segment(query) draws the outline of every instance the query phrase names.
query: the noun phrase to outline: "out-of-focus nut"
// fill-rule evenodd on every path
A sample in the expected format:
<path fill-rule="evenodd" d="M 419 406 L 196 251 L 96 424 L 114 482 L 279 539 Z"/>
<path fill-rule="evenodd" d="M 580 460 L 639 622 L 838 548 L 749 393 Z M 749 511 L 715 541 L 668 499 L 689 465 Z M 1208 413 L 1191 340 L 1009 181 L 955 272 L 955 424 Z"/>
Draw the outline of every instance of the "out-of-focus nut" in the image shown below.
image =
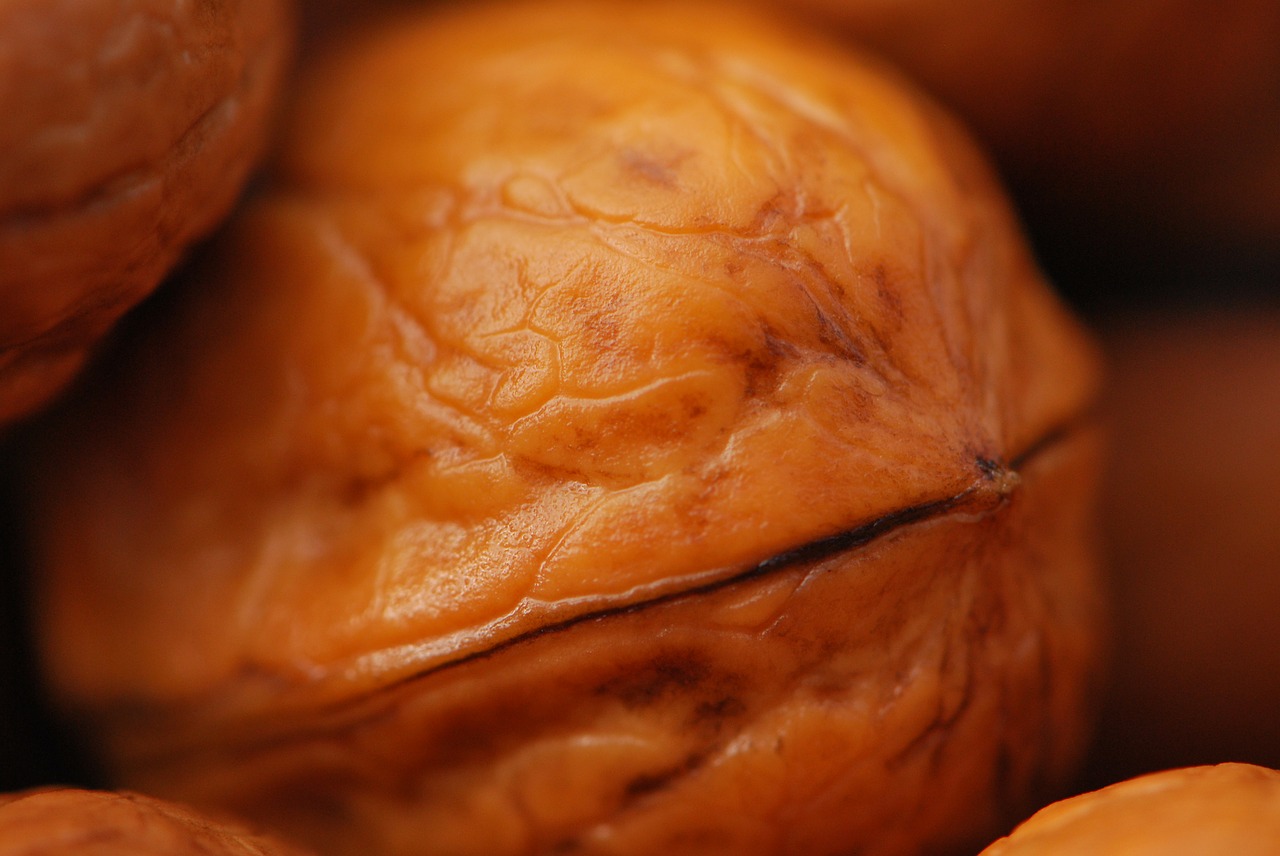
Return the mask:
<path fill-rule="evenodd" d="M 1184 768 L 1146 775 L 1066 800 L 1043 809 L 1009 835 L 983 851 L 983 856 L 1073 856 L 1086 853 L 1098 856 L 1197 856 L 1228 853 L 1243 856 L 1274 856 L 1280 852 L 1280 772 L 1246 764 L 1229 763 L 1213 766 Z"/>
<path fill-rule="evenodd" d="M 224 0 L 217 2 L 70 0 L 8 0 L 0 5 L 0 283 L 0 425 L 35 410 L 57 392 L 80 367 L 90 349 L 123 312 L 152 291 L 189 245 L 224 217 L 262 151 L 293 38 L 289 0 Z"/>
<path fill-rule="evenodd" d="M 54 789 L 0 796 L 0 856 L 186 856 L 302 856 L 302 852 L 276 839 L 249 831 L 235 823 L 212 819 L 175 804 L 137 794 L 63 789 Z"/>

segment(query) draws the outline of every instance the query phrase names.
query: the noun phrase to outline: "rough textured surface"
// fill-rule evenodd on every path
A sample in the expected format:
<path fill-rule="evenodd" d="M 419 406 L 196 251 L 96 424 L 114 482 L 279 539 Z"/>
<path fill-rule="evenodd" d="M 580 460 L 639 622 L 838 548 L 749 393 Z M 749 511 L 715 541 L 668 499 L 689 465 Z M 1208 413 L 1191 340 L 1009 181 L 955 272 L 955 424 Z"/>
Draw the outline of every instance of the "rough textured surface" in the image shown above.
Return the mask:
<path fill-rule="evenodd" d="M 289 0 L 127 0 L 8 0 L 0 6 L 0 230 L 0 425 L 30 412 L 59 390 L 82 364 L 89 349 L 126 309 L 152 290 L 193 240 L 205 233 L 225 215 L 262 150 L 292 38 Z"/>
<path fill-rule="evenodd" d="M 62 856 L 67 853 L 88 856 L 303 856 L 301 851 L 269 837 L 255 834 L 237 825 L 209 819 L 181 806 L 133 793 L 114 793 L 65 789 L 36 791 L 0 796 L 0 853 L 4 856 Z"/>
<path fill-rule="evenodd" d="M 1184 768 L 1148 775 L 1063 801 L 1043 809 L 1011 834 L 983 851 L 983 856 L 1065 856 L 1084 853 L 1112 856 L 1192 856 L 1210 853 L 1230 853 L 1245 856 L 1274 856 L 1280 852 L 1280 772 L 1246 764 L 1222 764 L 1217 766 Z"/>
<path fill-rule="evenodd" d="M 85 720 L 123 778 L 276 819 L 299 810 L 378 838 L 377 823 L 458 814 L 475 823 L 428 825 L 458 851 L 516 852 L 568 842 L 598 850 L 664 845 L 732 851 L 746 840 L 700 840 L 692 807 L 701 800 L 744 821 L 769 801 L 776 850 L 912 852 L 960 817 L 964 839 L 1016 812 L 1032 784 L 1058 778 L 1078 746 L 1096 619 L 1087 513 L 1093 454 L 1079 449 L 1095 380 L 1092 348 L 1037 275 L 990 173 L 954 124 L 880 68 L 725 9 L 537 5 L 396 18 L 319 59 L 304 77 L 272 183 L 210 251 L 197 278 L 147 319 L 85 399 L 45 427 L 36 534 L 45 657 L 62 704 Z M 832 792 L 830 812 L 799 811 L 778 791 L 774 756 L 743 754 L 733 736 L 765 746 L 792 729 L 806 741 L 791 775 L 819 785 L 818 762 L 858 771 Z M 568 777 L 563 819 L 545 820 L 525 804 L 493 808 L 505 824 L 524 816 L 520 835 L 488 842 L 486 804 L 507 799 L 523 766 Z M 793 605 L 813 640 L 768 631 L 822 552 L 837 555 L 830 598 Z M 626 721 L 627 675 L 661 668 L 671 645 L 679 693 Z M 754 616 L 740 633 L 697 629 L 721 599 Z M 884 793 L 874 812 L 902 827 L 881 842 L 857 820 L 859 799 Z M 902 773 L 875 743 L 879 733 L 926 745 Z M 773 642 L 749 657 L 780 660 L 776 671 L 743 670 L 733 651 L 762 636 Z M 810 700 L 800 686 L 828 670 L 838 706 Z M 628 789 L 646 810 L 611 822 L 612 800 Z M 976 753 L 948 749 L 953 706 L 975 712 L 954 730 Z M 360 838 L 325 829 L 313 840 L 363 853 Z M 813 751 L 829 724 L 844 735 L 838 755 Z M 935 575 L 974 591 L 946 599 L 926 583 Z M 725 701 L 700 729 L 684 724 L 691 711 Z M 1054 486 L 1018 485 L 1023 463 Z M 932 777 L 956 783 L 947 798 L 928 793 Z M 901 569 L 920 551 L 938 563 Z"/>

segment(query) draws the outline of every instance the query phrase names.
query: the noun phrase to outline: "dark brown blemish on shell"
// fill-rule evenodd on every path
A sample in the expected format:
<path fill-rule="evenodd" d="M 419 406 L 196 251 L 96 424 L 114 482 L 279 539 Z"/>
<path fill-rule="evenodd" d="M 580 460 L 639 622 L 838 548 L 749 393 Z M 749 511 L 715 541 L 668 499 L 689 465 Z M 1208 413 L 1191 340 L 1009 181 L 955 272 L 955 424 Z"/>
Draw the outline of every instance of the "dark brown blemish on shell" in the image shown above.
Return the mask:
<path fill-rule="evenodd" d="M 640 670 L 622 674 L 597 686 L 595 690 L 595 695 L 616 697 L 626 706 L 633 709 L 649 706 L 676 690 L 689 691 L 709 677 L 710 671 L 704 662 L 685 654 L 666 653 L 645 664 Z"/>
<path fill-rule="evenodd" d="M 709 410 L 704 397 L 694 394 L 686 394 L 679 399 L 676 408 L 649 406 L 621 408 L 609 413 L 602 419 L 599 430 L 574 431 L 578 442 L 574 450 L 588 450 L 596 446 L 600 437 L 606 438 L 611 445 L 627 439 L 640 446 L 662 446 L 682 443 L 687 439 L 689 432 L 688 423 L 695 421 Z"/>
<path fill-rule="evenodd" d="M 580 327 L 586 345 L 595 359 L 606 362 L 612 362 L 620 352 L 624 351 L 621 339 L 621 332 L 624 326 L 616 314 L 608 310 L 601 310 L 579 316 Z"/>
<path fill-rule="evenodd" d="M 777 197 L 775 196 L 758 211 L 748 229 L 748 233 L 762 236 L 771 235 L 782 231 L 781 227 L 789 225 L 792 218 L 777 205 Z"/>
<path fill-rule="evenodd" d="M 747 704 L 735 696 L 722 696 L 713 700 L 700 703 L 696 708 L 693 715 L 693 723 L 699 725 L 706 726 L 710 725 L 718 729 L 725 721 L 735 719 L 747 712 Z"/>
<path fill-rule="evenodd" d="M 744 393 L 747 398 L 753 398 L 764 397 L 776 389 L 781 374 L 779 361 L 775 360 L 762 359 L 753 354 L 742 360 L 744 379 Z"/>
<path fill-rule="evenodd" d="M 686 396 L 681 399 L 681 406 L 685 419 L 689 421 L 694 421 L 700 418 L 708 412 L 708 408 L 705 402 L 699 398 L 694 396 Z"/>
<path fill-rule="evenodd" d="M 980 472 L 989 480 L 994 480 L 1005 470 L 1004 466 L 998 461 L 992 458 L 979 455 L 975 459 L 975 463 Z"/>
<path fill-rule="evenodd" d="M 900 293 L 894 282 L 894 277 L 886 263 L 878 262 L 871 271 L 871 279 L 879 305 L 881 306 L 883 315 L 881 322 L 869 324 L 870 335 L 881 352 L 887 354 L 892 351 L 895 340 L 894 334 L 902 328 L 905 316 Z"/>
<path fill-rule="evenodd" d="M 680 162 L 684 160 L 685 156 L 661 159 L 651 153 L 630 149 L 619 152 L 619 161 L 625 174 L 638 178 L 646 182 L 668 189 L 676 189 L 678 185 L 678 169 Z"/>
<path fill-rule="evenodd" d="M 858 366 L 864 366 L 867 362 L 866 355 L 847 329 L 834 318 L 806 291 L 802 290 L 809 301 L 814 314 L 817 338 L 823 345 L 838 357 Z"/>
<path fill-rule="evenodd" d="M 896 325 L 900 325 L 904 315 L 900 294 L 891 281 L 890 273 L 883 262 L 875 265 L 872 275 L 872 279 L 875 284 L 877 297 L 883 307 L 886 314 Z"/>
<path fill-rule="evenodd" d="M 691 755 L 680 764 L 668 769 L 639 775 L 632 778 L 624 787 L 624 793 L 627 801 L 633 800 L 655 792 L 661 790 L 677 779 L 687 774 L 698 767 L 702 762 L 702 757 L 698 755 Z"/>
<path fill-rule="evenodd" d="M 747 399 L 766 395 L 776 388 L 781 377 L 783 364 L 798 354 L 796 347 L 781 337 L 768 323 L 762 322 L 760 327 L 759 346 L 744 348 L 738 347 L 720 339 L 708 339 L 707 344 L 717 349 L 723 355 L 719 358 L 726 364 L 741 366 L 744 378 L 744 393 Z"/>

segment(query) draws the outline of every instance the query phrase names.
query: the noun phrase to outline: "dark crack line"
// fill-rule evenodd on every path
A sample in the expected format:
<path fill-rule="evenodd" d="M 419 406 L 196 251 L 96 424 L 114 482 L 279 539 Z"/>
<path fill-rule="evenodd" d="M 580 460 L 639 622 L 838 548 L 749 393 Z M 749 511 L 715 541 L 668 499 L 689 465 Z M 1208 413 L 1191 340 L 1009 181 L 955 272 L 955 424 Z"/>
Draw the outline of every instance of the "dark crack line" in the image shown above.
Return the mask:
<path fill-rule="evenodd" d="M 489 659 L 519 645 L 599 619 L 630 614 L 715 591 L 799 565 L 814 564 L 845 551 L 861 547 L 913 524 L 936 518 L 990 494 L 990 476 L 983 467 L 984 461 L 974 462 L 984 479 L 951 496 L 911 506 L 830 536 L 824 537 L 769 557 L 730 576 L 630 604 L 609 607 L 576 615 L 517 635 L 486 648 L 415 671 L 357 697 L 333 702 L 313 713 L 314 726 L 235 740 L 218 751 L 240 753 L 293 743 L 333 731 L 333 720 L 353 717 L 361 722 L 371 717 L 358 711 L 419 681 L 464 665 Z M 1009 468 L 1015 470 L 1057 447 L 1095 419 L 1092 409 L 1049 430 L 1019 454 L 1010 459 Z M 213 748 L 199 740 L 193 744 L 180 741 L 142 763 L 166 763 L 163 759 L 177 757 L 201 747 Z M 1005 496 L 998 494 L 989 502 L 978 502 L 974 510 L 991 510 L 1004 505 Z"/>
<path fill-rule="evenodd" d="M 527 631 L 480 651 L 476 651 L 411 674 L 382 688 L 388 691 L 440 671 L 469 662 L 484 659 L 530 639 L 564 630 L 574 625 L 610 616 L 632 613 L 677 600 L 710 592 L 797 565 L 815 563 L 845 551 L 863 546 L 906 526 L 940 516 L 965 505 L 986 487 L 998 466 L 983 458 L 974 463 L 985 480 L 954 495 L 908 507 L 846 530 L 771 556 L 733 575 L 631 604 L 609 607 L 569 617 L 561 621 Z M 1010 459 L 1007 469 L 1016 471 L 1024 467 L 1033 459 L 1061 444 L 1081 427 L 1092 422 L 1092 410 L 1083 415 L 1053 427 L 1021 453 Z"/>

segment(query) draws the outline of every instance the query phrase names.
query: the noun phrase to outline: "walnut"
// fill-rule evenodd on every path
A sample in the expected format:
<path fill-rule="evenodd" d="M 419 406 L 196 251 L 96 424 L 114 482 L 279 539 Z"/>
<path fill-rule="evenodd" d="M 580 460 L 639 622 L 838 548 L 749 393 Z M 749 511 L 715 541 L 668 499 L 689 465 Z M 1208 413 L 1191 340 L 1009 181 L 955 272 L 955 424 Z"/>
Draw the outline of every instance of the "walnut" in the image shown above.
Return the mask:
<path fill-rule="evenodd" d="M 1181 768 L 1145 775 L 1056 803 L 1040 810 L 1011 834 L 983 851 L 982 856 L 1024 856 L 1028 854 L 1074 854 L 1078 853 L 1189 856 L 1210 853 L 1270 854 L 1280 836 L 1280 772 L 1247 764 L 1227 763 L 1218 765 Z"/>
<path fill-rule="evenodd" d="M 0 856 L 60 856 L 71 852 L 80 856 L 291 856 L 302 856 L 302 852 L 273 838 L 253 833 L 235 824 L 204 817 L 184 807 L 134 793 L 117 793 L 70 789 L 52 789 L 0 796 Z"/>
<path fill-rule="evenodd" d="M 35 410 L 57 393 L 80 368 L 90 350 L 122 314 L 153 290 L 195 238 L 202 237 L 226 215 L 264 147 L 293 37 L 289 0 L 231 0 L 177 3 L 160 0 L 122 3 L 93 0 L 8 0 L 0 5 L 0 213 L 0 426 Z"/>
<path fill-rule="evenodd" d="M 315 59 L 303 75 L 270 182 L 211 249 L 191 282 L 155 311 L 33 453 L 43 654 L 57 695 L 127 786 L 247 815 L 331 853 L 935 853 L 988 840 L 1070 770 L 1082 745 L 1100 642 L 1091 512 L 1098 443 L 1091 416 L 1097 373 L 1092 345 L 1040 278 L 991 173 L 961 129 L 881 66 L 732 7 L 544 4 L 403 11 Z"/>

